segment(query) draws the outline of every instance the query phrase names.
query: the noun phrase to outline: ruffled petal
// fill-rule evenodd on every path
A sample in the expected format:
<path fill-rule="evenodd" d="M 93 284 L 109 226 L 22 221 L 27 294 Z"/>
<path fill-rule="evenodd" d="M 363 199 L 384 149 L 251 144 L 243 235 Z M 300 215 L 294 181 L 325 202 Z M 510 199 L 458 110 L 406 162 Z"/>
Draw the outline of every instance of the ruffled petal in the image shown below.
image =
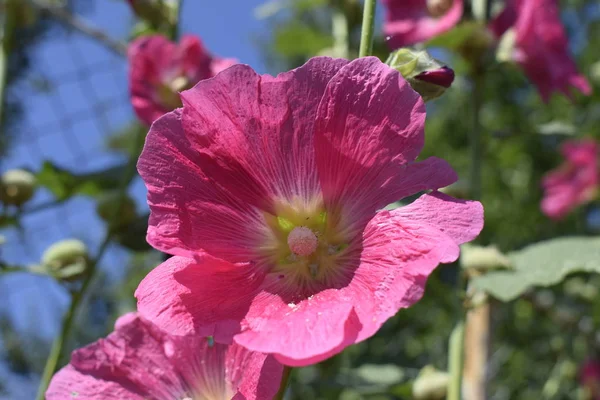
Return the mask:
<path fill-rule="evenodd" d="M 273 353 L 280 362 L 292 366 L 303 366 L 317 363 L 340 352 L 346 347 L 354 343 L 361 326 L 353 310 L 352 299 L 343 297 L 338 289 L 328 289 L 295 303 L 287 303 L 282 296 L 264 291 L 255 298 L 246 316 L 242 333 L 235 336 L 235 342 L 253 351 Z"/>
<path fill-rule="evenodd" d="M 484 212 L 483 207 L 480 202 L 457 199 L 439 192 L 434 192 L 430 194 L 425 194 L 409 205 L 399 208 L 394 212 L 394 216 L 409 221 L 429 226 L 437 229 L 447 235 L 457 244 L 462 244 L 470 241 L 476 238 L 482 230 L 484 221 Z"/>
<path fill-rule="evenodd" d="M 152 126 L 138 162 L 138 171 L 144 180 L 148 190 L 148 203 L 151 210 L 147 239 L 152 246 L 166 253 L 191 257 L 202 250 L 232 261 L 253 259 L 255 248 L 268 237 L 270 231 L 266 227 L 262 213 L 240 199 L 236 195 L 214 182 L 201 167 L 203 155 L 193 149 L 192 139 L 185 134 L 181 126 L 181 110 L 176 110 L 157 120 Z"/>
<path fill-rule="evenodd" d="M 179 257 L 172 257 L 151 271 L 140 284 L 135 293 L 138 303 L 138 312 L 146 318 L 171 334 L 180 335 L 192 334 L 202 336 L 213 336 L 217 342 L 230 343 L 233 336 L 240 331 L 240 323 L 245 316 L 252 301 L 264 279 L 264 273 L 250 265 L 235 265 L 202 253 L 196 260 Z"/>
<path fill-rule="evenodd" d="M 411 306 L 422 297 L 427 278 L 438 264 L 456 261 L 459 254 L 459 244 L 472 239 L 479 233 L 483 224 L 483 210 L 478 202 L 462 202 L 437 193 L 425 196 L 409 206 L 391 211 L 383 211 L 377 214 L 364 230 L 362 244 L 354 244 L 347 256 L 349 265 L 356 264 L 353 278 L 349 285 L 343 290 L 346 296 L 356 299 L 354 306 L 363 327 L 356 340 L 363 340 L 373 335 L 385 321 L 397 313 L 399 309 Z"/>
<path fill-rule="evenodd" d="M 289 200 L 313 201 L 319 194 L 313 145 L 313 128 L 318 103 L 330 79 L 347 61 L 321 57 L 312 59 L 300 68 L 272 77 L 267 75 L 261 76 L 245 65 L 235 65 L 218 74 L 214 79 L 203 81 L 193 88 L 182 93 L 183 104 L 183 128 L 193 149 L 201 155 L 198 166 L 204 173 L 244 202 L 272 213 L 278 199 Z"/>
<path fill-rule="evenodd" d="M 46 400 L 84 399 L 87 400 L 145 400 L 144 395 L 134 391 L 129 390 L 117 383 L 97 378 L 88 374 L 82 373 L 77 370 L 70 365 L 67 365 L 56 374 L 53 378 L 46 393 Z"/>

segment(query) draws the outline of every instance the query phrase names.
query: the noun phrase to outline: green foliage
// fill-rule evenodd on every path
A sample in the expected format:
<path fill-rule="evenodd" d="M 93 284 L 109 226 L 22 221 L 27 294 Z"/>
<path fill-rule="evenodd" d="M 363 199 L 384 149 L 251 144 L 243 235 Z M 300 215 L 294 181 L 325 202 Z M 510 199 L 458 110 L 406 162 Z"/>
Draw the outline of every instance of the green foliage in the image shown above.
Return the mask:
<path fill-rule="evenodd" d="M 76 174 L 46 161 L 43 165 L 41 170 L 37 174 L 36 178 L 39 185 L 45 187 L 55 196 L 57 200 L 65 200 L 74 195 L 81 195 L 93 197 L 97 197 L 107 190 L 115 189 L 121 184 L 122 178 L 126 169 L 126 165 L 120 165 L 96 172 L 83 174 Z"/>
<path fill-rule="evenodd" d="M 498 299 L 504 301 L 512 301 L 531 287 L 544 286 L 551 286 L 560 282 L 568 275 L 577 272 L 591 272 L 600 273 L 600 238 L 571 237 L 550 240 L 529 246 L 521 250 L 509 254 L 515 270 L 507 271 L 497 271 L 489 273 L 473 280 L 474 286 L 486 291 Z"/>

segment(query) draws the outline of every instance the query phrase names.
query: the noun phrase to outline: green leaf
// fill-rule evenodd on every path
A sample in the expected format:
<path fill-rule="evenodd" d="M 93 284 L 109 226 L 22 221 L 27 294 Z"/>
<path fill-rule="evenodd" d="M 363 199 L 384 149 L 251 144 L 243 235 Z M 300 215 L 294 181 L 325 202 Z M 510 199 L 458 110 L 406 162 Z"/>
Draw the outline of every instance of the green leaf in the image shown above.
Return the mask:
<path fill-rule="evenodd" d="M 462 23 L 451 30 L 434 38 L 425 44 L 429 47 L 442 47 L 452 49 L 457 49 L 460 47 L 472 38 L 481 37 L 481 35 L 486 35 L 486 29 L 484 25 L 478 22 L 471 21 Z"/>
<path fill-rule="evenodd" d="M 37 181 L 39 185 L 45 187 L 52 192 L 55 197 L 59 200 L 65 200 L 75 195 L 81 195 L 95 197 L 103 193 L 104 191 L 114 189 L 120 186 L 126 168 L 125 165 L 121 165 L 109 168 L 101 171 L 85 174 L 74 174 L 49 162 L 44 162 L 42 168 L 37 175 Z"/>
<path fill-rule="evenodd" d="M 562 281 L 567 275 L 577 272 L 593 272 L 600 273 L 600 238 L 580 237 L 566 237 L 542 242 L 532 245 L 508 255 L 512 262 L 515 270 L 491 272 L 473 280 L 473 285 L 477 288 L 484 290 L 501 301 L 510 301 L 518 297 L 531 287 L 541 286 L 546 287 L 554 285 Z"/>
<path fill-rule="evenodd" d="M 299 22 L 292 22 L 285 25 L 281 25 L 276 29 L 274 43 L 276 51 L 284 57 L 294 57 L 298 56 L 307 57 L 316 54 L 325 48 L 332 46 L 333 42 L 331 37 L 320 32 L 316 29 Z"/>

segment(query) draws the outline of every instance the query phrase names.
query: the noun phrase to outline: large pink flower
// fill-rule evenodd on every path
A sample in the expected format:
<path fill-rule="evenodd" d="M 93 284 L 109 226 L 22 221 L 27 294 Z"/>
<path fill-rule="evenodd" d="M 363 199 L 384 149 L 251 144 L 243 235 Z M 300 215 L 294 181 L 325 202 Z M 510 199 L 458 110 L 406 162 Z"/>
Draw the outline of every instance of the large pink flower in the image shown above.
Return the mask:
<path fill-rule="evenodd" d="M 234 64 L 236 60 L 215 58 L 210 55 L 203 46 L 199 38 L 189 35 L 184 36 L 178 45 L 159 35 L 141 37 L 130 44 L 128 55 L 130 65 L 129 74 L 129 82 L 132 105 L 139 119 L 149 125 L 163 114 L 181 106 L 179 92 L 195 85 L 198 81 L 212 77 L 222 70 Z"/>
<path fill-rule="evenodd" d="M 572 210 L 578 206 L 587 203 L 595 197 L 600 186 L 600 170 L 599 161 L 600 145 L 592 139 L 565 142 L 561 149 L 565 162 L 562 166 L 546 175 L 542 182 L 545 193 L 541 207 L 545 214 L 554 219 L 560 219 L 564 217 Z"/>
<path fill-rule="evenodd" d="M 351 61 L 318 56 L 299 68 L 276 76 L 258 75 L 249 66 L 237 65 L 181 94 L 184 107 L 164 116 L 151 127 L 138 167 L 147 187 L 151 213 L 147 240 L 157 249 L 176 255 L 147 275 L 136 292 L 140 312 L 173 333 L 212 335 L 220 342 L 232 340 L 252 350 L 275 354 L 279 360 L 289 365 L 305 365 L 317 362 L 373 335 L 386 320 L 421 297 L 427 277 L 440 262 L 452 262 L 459 256 L 458 244 L 474 239 L 483 226 L 482 206 L 477 202 L 456 200 L 434 190 L 453 183 L 458 177 L 445 161 L 435 158 L 415 162 L 424 142 L 425 105 L 399 73 L 372 57 Z M 379 210 L 400 198 L 433 189 L 408 206 L 390 211 Z"/>
<path fill-rule="evenodd" d="M 61 400 L 75 398 L 79 400 L 187 400 L 201 399 L 270 400 L 278 391 L 284 367 L 271 356 L 251 352 L 238 345 L 210 344 L 207 338 L 195 337 L 174 337 L 168 335 L 153 325 L 132 313 L 122 317 L 117 322 L 114 332 L 107 337 L 73 352 L 71 362 L 53 377 L 46 395 L 46 400 Z"/>
<path fill-rule="evenodd" d="M 463 12 L 463 0 L 382 0 L 386 8 L 386 14 L 384 28 L 384 33 L 388 38 L 388 44 L 394 49 L 428 40 L 453 28 L 461 19 Z"/>
<path fill-rule="evenodd" d="M 558 91 L 571 98 L 572 87 L 587 95 L 591 93 L 591 88 L 585 77 L 578 73 L 576 65 L 569 52 L 567 38 L 560 17 L 559 8 L 556 0 L 509 0 L 505 9 L 492 23 L 491 27 L 496 35 L 500 36 L 513 26 L 515 30 L 515 48 L 513 52 L 513 58 L 524 70 L 528 77 L 537 87 L 544 101 L 548 101 L 553 91 Z"/>

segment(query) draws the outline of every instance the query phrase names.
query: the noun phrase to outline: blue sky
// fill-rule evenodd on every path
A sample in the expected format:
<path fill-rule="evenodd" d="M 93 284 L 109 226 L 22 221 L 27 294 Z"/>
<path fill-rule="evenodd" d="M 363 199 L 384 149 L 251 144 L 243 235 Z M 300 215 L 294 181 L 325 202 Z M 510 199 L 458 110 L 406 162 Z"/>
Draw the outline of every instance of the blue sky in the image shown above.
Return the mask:
<path fill-rule="evenodd" d="M 8 156 L 0 161 L 0 171 L 17 167 L 25 167 L 37 171 L 44 160 L 52 161 L 63 167 L 79 172 L 94 171 L 122 162 L 118 155 L 104 150 L 107 134 L 125 125 L 134 118 L 128 99 L 125 60 L 112 54 L 91 40 L 77 33 L 67 35 L 54 32 L 48 34 L 33 53 L 32 68 L 15 92 L 26 103 L 26 111 Z M 255 19 L 254 10 L 264 0 L 213 1 L 185 0 L 182 15 L 182 32 L 198 34 L 212 53 L 224 57 L 234 57 L 263 73 L 267 71 L 254 39 L 267 29 L 266 22 Z M 78 197 L 61 206 L 26 215 L 23 220 L 23 234 L 13 229 L 0 231 L 7 239 L 7 243 L 2 249 L 3 260 L 21 264 L 36 263 L 45 248 L 59 240 L 72 237 L 80 238 L 95 250 L 104 235 L 104 224 L 95 216 L 94 201 Z M 19 332 L 31 332 L 48 339 L 54 336 L 59 328 L 60 316 L 68 304 L 68 297 L 63 289 L 49 279 L 22 274 L 12 274 L 0 278 L 0 315 L 10 318 Z M 115 0 L 107 1 L 95 1 L 95 6 L 82 17 L 92 24 L 103 29 L 111 36 L 125 40 L 134 19 L 125 1 Z M 123 266 L 127 261 L 126 252 L 114 247 L 105 258 L 101 266 L 112 279 L 118 279 Z M 11 399 L 33 399 L 31 385 L 22 385 L 4 368 L 0 368 L 0 381 L 11 380 L 19 390 L 7 396 Z M 139 180 L 132 188 L 132 195 L 137 200 L 140 211 L 145 208 L 145 189 Z M 41 205 L 53 199 L 46 190 L 39 190 L 29 206 Z M 50 82 L 52 90 L 47 93 L 41 93 L 35 89 L 41 81 Z"/>

